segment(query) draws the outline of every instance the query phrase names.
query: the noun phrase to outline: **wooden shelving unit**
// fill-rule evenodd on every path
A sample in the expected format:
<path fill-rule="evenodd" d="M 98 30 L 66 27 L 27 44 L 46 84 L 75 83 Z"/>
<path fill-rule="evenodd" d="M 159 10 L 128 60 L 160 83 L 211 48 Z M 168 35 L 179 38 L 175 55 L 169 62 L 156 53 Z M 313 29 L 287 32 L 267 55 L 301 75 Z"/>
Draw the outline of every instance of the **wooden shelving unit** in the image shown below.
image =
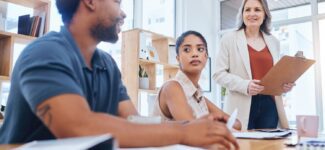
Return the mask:
<path fill-rule="evenodd" d="M 3 81 L 9 81 L 10 79 L 10 77 L 6 76 L 0 76 L 0 80 Z"/>
<path fill-rule="evenodd" d="M 32 41 L 38 38 L 36 37 L 28 36 L 4 31 L 0 31 L 0 80 L 9 80 L 13 66 L 13 57 L 14 45 L 15 43 L 24 44 L 28 44 Z M 6 9 L 6 5 L 10 3 L 23 6 L 28 8 L 32 8 L 33 10 L 33 15 L 40 15 L 40 14 L 45 12 L 45 20 L 44 31 L 48 33 L 49 27 L 49 26 L 51 2 L 50 0 L 0 0 L 0 4 L 5 5 L 1 7 L 5 7 Z M 5 16 L 6 19 L 10 16 Z"/>
<path fill-rule="evenodd" d="M 3 97 L 2 88 L 2 84 L 10 82 L 10 79 L 13 67 L 14 61 L 14 55 L 18 55 L 19 54 L 14 54 L 15 50 L 19 50 L 15 48 L 15 44 L 26 45 L 33 41 L 33 40 L 37 39 L 37 37 L 29 36 L 0 30 L 0 99 L 1 97 L 0 102 L 1 102 Z M 49 30 L 50 11 L 51 5 L 51 1 L 49 0 L 0 0 L 0 4 L 1 12 L 2 14 L 4 18 L 10 18 L 17 17 L 17 21 L 19 16 L 8 16 L 7 12 L 9 8 L 7 4 L 13 4 L 23 6 L 27 8 L 25 9 L 29 9 L 31 8 L 33 10 L 31 15 L 36 16 L 42 16 L 42 18 L 45 18 L 44 26 L 44 33 L 48 32 Z M 0 118 L 0 123 L 1 125 L 2 121 Z"/>
<path fill-rule="evenodd" d="M 150 31 L 139 29 L 131 29 L 133 30 L 126 31 L 122 33 L 122 78 L 125 85 L 127 89 L 133 103 L 138 106 L 140 99 L 138 99 L 140 92 L 145 92 L 149 94 L 157 94 L 158 90 L 156 87 L 157 74 L 156 71 L 158 65 L 163 66 L 163 82 L 164 82 L 175 76 L 179 68 L 177 65 L 168 64 L 168 59 L 169 45 L 175 45 L 175 39 L 159 34 Z M 159 57 L 159 61 L 148 60 L 139 58 L 140 42 L 140 34 L 141 32 L 149 33 L 151 36 L 153 46 L 156 50 Z M 149 79 L 149 89 L 139 89 L 139 64 L 145 70 L 148 75 Z"/>

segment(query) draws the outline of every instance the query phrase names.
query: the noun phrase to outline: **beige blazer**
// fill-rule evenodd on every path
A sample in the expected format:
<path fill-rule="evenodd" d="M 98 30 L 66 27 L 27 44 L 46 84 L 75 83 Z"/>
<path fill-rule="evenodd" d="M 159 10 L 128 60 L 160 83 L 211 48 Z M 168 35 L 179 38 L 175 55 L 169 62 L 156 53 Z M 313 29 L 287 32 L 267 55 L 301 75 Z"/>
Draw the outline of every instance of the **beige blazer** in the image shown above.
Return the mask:
<path fill-rule="evenodd" d="M 246 37 L 243 29 L 238 31 L 234 31 L 226 34 L 222 37 L 220 50 L 216 58 L 216 71 L 213 76 L 213 79 L 219 84 L 227 89 L 225 100 L 225 105 L 224 111 L 230 114 L 234 111 L 234 109 L 238 108 L 238 118 L 242 123 L 243 129 L 247 129 L 249 118 L 250 109 L 251 103 L 251 96 L 248 96 L 247 89 L 249 82 L 252 78 L 249 56 Z M 279 60 L 279 53 L 280 47 L 279 42 L 274 36 L 263 33 L 263 36 L 273 58 L 274 63 Z M 288 128 L 288 122 L 285 113 L 283 104 L 282 97 L 278 96 L 275 96 L 276 105 L 278 113 L 279 119 L 279 123 L 280 127 L 284 128 Z"/>

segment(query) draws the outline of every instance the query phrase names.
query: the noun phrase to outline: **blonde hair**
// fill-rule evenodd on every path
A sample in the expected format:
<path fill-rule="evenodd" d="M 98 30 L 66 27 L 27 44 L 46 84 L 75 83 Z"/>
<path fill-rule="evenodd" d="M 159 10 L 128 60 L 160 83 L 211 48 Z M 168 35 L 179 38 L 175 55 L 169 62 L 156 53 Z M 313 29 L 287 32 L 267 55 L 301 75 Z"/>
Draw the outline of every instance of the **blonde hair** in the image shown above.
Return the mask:
<path fill-rule="evenodd" d="M 260 4 L 261 3 L 265 13 L 265 17 L 261 26 L 260 25 L 260 30 L 269 35 L 272 33 L 270 33 L 271 29 L 271 19 L 272 17 L 266 0 L 259 0 Z M 245 26 L 243 19 L 243 15 L 244 7 L 246 3 L 249 0 L 243 0 L 243 1 L 238 12 L 237 17 L 237 26 L 238 30 L 246 28 L 246 24 Z"/>

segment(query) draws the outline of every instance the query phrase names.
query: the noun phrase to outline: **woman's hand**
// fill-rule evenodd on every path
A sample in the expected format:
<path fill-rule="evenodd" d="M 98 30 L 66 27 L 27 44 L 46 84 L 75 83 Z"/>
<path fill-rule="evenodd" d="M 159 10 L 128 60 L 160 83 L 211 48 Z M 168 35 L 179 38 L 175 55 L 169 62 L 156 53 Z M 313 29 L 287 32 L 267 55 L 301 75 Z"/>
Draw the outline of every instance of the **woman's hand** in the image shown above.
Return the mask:
<path fill-rule="evenodd" d="M 235 129 L 239 131 L 241 131 L 242 127 L 242 124 L 241 123 L 237 118 L 233 127 Z"/>
<path fill-rule="evenodd" d="M 293 83 L 287 83 L 283 85 L 283 89 L 284 93 L 286 93 L 292 90 L 292 88 L 297 84 Z"/>
<path fill-rule="evenodd" d="M 214 116 L 216 121 L 227 123 L 230 117 L 230 116 L 224 113 L 222 114 L 214 113 L 212 113 L 210 114 Z M 241 131 L 242 125 L 241 123 L 237 118 L 233 126 L 233 129 L 240 131 Z"/>
<path fill-rule="evenodd" d="M 247 90 L 247 93 L 252 96 L 259 94 L 260 92 L 264 90 L 264 86 L 259 85 L 260 81 L 261 80 L 251 80 L 249 83 Z"/>

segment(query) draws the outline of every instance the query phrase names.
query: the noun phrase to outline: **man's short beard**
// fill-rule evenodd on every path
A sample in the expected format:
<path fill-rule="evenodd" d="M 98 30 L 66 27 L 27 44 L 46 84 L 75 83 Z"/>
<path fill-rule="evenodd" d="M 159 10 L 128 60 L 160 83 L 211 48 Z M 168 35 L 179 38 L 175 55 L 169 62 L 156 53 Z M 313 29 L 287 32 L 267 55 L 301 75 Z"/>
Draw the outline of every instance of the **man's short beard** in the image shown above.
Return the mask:
<path fill-rule="evenodd" d="M 115 24 L 109 27 L 104 26 L 102 23 L 98 23 L 97 25 L 91 28 L 91 32 L 92 36 L 98 40 L 99 41 L 103 41 L 112 43 L 116 43 L 118 39 L 117 31 L 116 30 L 116 25 L 118 24 Z"/>

